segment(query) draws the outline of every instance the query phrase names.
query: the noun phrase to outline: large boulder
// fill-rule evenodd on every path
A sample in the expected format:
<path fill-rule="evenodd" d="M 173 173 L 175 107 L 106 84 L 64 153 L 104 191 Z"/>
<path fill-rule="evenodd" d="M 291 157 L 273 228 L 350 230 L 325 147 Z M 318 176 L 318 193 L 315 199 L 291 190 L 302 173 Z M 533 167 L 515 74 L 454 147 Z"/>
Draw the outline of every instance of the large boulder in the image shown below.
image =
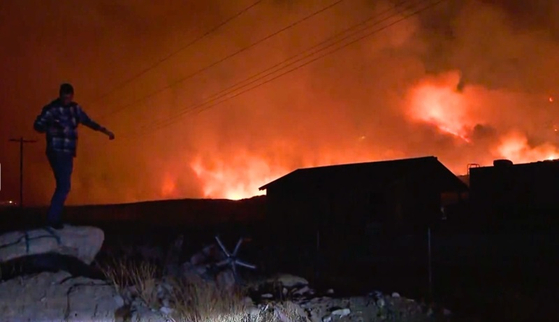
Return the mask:
<path fill-rule="evenodd" d="M 101 248 L 104 241 L 104 233 L 100 228 L 90 227 L 66 226 L 62 230 L 38 229 L 24 231 L 12 232 L 0 235 L 0 262 L 4 262 L 26 256 L 50 253 L 56 253 L 75 257 L 87 264 L 91 264 Z"/>
<path fill-rule="evenodd" d="M 58 273 L 42 273 L 32 277 L 25 277 L 13 279 L 0 284 L 0 312 L 1 320 L 6 322 L 19 321 L 115 321 L 115 312 L 124 304 L 117 294 L 114 288 L 104 282 L 81 277 L 72 279 L 69 274 L 65 272 Z"/>

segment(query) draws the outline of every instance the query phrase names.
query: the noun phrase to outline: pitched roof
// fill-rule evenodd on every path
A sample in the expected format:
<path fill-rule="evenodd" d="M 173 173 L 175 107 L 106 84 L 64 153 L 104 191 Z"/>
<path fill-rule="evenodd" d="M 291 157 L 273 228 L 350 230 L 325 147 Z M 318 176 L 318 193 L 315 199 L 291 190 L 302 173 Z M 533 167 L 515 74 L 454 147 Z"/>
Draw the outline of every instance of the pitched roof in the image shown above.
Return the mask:
<path fill-rule="evenodd" d="M 347 164 L 298 169 L 263 186 L 258 190 L 265 190 L 272 186 L 280 184 L 299 184 L 313 182 L 313 183 L 344 182 L 354 182 L 368 178 L 380 183 L 392 181 L 402 177 L 424 175 L 434 172 L 436 176 L 431 183 L 436 183 L 443 189 L 449 189 L 448 191 L 460 190 L 467 191 L 467 186 L 449 170 L 434 156 L 413 158 L 383 161 L 361 163 Z"/>

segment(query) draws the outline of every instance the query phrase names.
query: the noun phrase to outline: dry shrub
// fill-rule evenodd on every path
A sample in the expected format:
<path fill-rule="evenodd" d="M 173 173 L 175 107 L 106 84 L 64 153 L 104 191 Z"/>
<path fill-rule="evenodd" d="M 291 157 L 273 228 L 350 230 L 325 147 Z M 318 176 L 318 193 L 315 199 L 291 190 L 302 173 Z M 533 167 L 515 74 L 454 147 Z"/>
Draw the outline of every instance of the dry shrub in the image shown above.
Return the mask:
<path fill-rule="evenodd" d="M 248 305 L 245 301 L 246 290 L 236 288 L 232 290 L 219 288 L 215 283 L 206 281 L 196 275 L 188 278 L 174 279 L 165 279 L 171 287 L 169 298 L 173 312 L 170 321 L 201 322 L 290 322 L 309 321 L 304 318 L 305 314 L 300 307 L 288 301 L 281 303 L 273 304 L 267 312 L 260 312 L 260 314 L 249 319 Z M 157 295 L 157 286 L 162 277 L 157 266 L 149 263 L 141 263 L 124 260 L 114 260 L 107 264 L 102 266 L 103 270 L 118 292 L 125 298 L 124 292 L 133 285 L 137 295 L 148 308 L 159 308 L 160 304 Z"/>
<path fill-rule="evenodd" d="M 245 322 L 247 314 L 246 306 L 243 300 L 245 294 L 241 289 L 227 290 L 221 289 L 214 284 L 197 277 L 190 277 L 181 279 L 166 279 L 173 288 L 169 295 L 174 310 L 173 317 L 175 321 L 203 322 Z M 150 263 L 120 259 L 118 260 L 110 260 L 100 266 L 108 279 L 123 298 L 127 298 L 126 293 L 131 287 L 146 306 L 152 308 L 157 308 L 161 307 L 157 294 L 157 286 L 162 277 L 157 266 Z"/>
<path fill-rule="evenodd" d="M 240 289 L 230 290 L 225 290 L 218 287 L 213 283 L 203 280 L 197 276 L 174 281 L 172 298 L 176 311 L 175 318 L 181 321 L 204 322 L 208 321 L 212 322 L 229 321 L 246 321 L 247 308 L 244 302 L 244 294 Z"/>
<path fill-rule="evenodd" d="M 291 301 L 287 301 L 282 303 L 277 304 L 274 311 L 274 315 L 278 320 L 283 321 L 300 321 L 302 317 L 306 316 L 306 314 L 302 308 Z"/>
<path fill-rule="evenodd" d="M 175 315 L 172 317 L 177 321 L 200 322 L 309 322 L 303 309 L 295 303 L 288 301 L 281 303 L 275 303 L 270 305 L 269 310 L 260 312 L 257 316 L 251 316 L 249 320 L 248 304 L 244 301 L 246 292 L 244 290 L 238 289 L 233 292 L 220 289 L 213 283 L 208 282 L 198 278 L 192 278 L 179 281 L 173 286 L 174 292 Z"/>
<path fill-rule="evenodd" d="M 154 308 L 159 307 L 157 295 L 157 281 L 161 276 L 161 270 L 155 264 L 147 262 L 139 262 L 126 259 L 121 259 L 117 260 L 113 259 L 108 261 L 100 266 L 104 274 L 123 298 L 127 298 L 126 290 L 130 287 L 133 287 L 133 294 L 139 297 L 147 307 Z"/>

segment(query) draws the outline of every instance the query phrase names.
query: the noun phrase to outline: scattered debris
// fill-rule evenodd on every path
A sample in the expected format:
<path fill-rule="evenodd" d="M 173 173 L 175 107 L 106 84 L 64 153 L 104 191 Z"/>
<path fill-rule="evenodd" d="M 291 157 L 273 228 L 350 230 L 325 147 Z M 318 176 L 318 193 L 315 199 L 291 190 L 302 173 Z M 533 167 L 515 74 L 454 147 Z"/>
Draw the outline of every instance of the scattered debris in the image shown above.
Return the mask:
<path fill-rule="evenodd" d="M 224 267 L 228 267 L 233 273 L 235 280 L 239 281 L 239 277 L 237 271 L 237 266 L 239 266 L 255 270 L 256 266 L 247 263 L 239 259 L 237 255 L 243 242 L 243 238 L 240 238 L 237 243 L 233 252 L 229 252 L 220 239 L 219 236 L 215 236 L 215 240 L 216 240 L 221 250 L 224 254 L 226 258 L 223 260 L 215 264 L 216 266 L 220 268 Z"/>

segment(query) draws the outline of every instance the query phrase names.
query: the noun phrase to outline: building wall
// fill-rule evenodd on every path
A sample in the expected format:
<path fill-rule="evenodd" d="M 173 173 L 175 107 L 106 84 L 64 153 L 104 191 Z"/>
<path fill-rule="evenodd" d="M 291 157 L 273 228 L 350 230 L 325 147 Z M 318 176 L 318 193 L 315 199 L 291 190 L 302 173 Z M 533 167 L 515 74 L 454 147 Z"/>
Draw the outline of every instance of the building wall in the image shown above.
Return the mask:
<path fill-rule="evenodd" d="M 309 231 L 314 229 L 317 213 L 323 207 L 320 203 L 323 199 L 318 195 L 309 191 L 306 192 L 302 189 L 294 187 L 290 189 L 281 189 L 284 187 L 273 187 L 267 190 L 267 214 L 269 230 L 276 238 L 305 239 Z"/>
<path fill-rule="evenodd" d="M 493 217 L 498 220 L 517 218 L 555 212 L 559 209 L 559 162 L 540 162 L 526 165 L 517 165 L 505 167 L 491 167 L 472 169 L 470 176 L 470 197 L 475 210 L 487 216 Z"/>
<path fill-rule="evenodd" d="M 267 192 L 267 206 L 270 223 L 277 229 L 280 234 L 293 235 L 298 238 L 306 234 L 313 241 L 317 228 L 324 237 L 323 244 L 336 243 L 340 239 L 350 243 L 356 242 L 365 235 L 380 227 L 388 231 L 396 231 L 406 226 L 413 227 L 424 225 L 425 221 L 440 214 L 440 194 L 436 191 L 427 187 L 420 182 L 413 182 L 402 180 L 392 183 L 379 189 L 367 184 L 348 186 L 328 187 L 316 190 L 310 187 L 285 187 L 278 186 L 270 188 Z"/>

